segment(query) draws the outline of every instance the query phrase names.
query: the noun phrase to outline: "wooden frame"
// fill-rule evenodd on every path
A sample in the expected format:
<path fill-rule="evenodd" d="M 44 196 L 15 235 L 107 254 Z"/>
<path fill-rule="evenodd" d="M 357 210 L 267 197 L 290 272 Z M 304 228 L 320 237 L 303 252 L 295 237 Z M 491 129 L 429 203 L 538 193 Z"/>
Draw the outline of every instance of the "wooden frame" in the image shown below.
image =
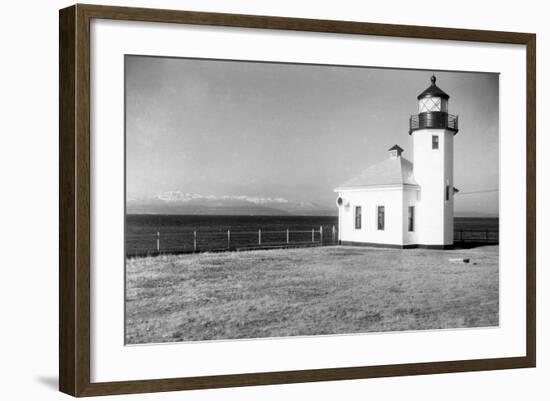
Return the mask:
<path fill-rule="evenodd" d="M 74 396 L 85 396 L 273 384 L 368 378 L 455 372 L 534 367 L 536 362 L 536 283 L 535 268 L 536 196 L 535 179 L 536 63 L 535 58 L 536 34 L 379 24 L 353 22 L 164 10 L 89 5 L 76 5 L 61 10 L 59 18 L 60 36 L 60 90 L 59 117 L 60 127 L 59 216 L 60 220 L 59 353 L 59 387 L 61 391 Z M 324 369 L 149 380 L 91 383 L 90 377 L 90 23 L 92 18 L 175 23 L 220 26 L 371 35 L 416 38 L 520 44 L 526 46 L 527 96 L 527 118 L 526 125 L 527 141 L 526 292 L 526 357 L 518 357 Z"/>

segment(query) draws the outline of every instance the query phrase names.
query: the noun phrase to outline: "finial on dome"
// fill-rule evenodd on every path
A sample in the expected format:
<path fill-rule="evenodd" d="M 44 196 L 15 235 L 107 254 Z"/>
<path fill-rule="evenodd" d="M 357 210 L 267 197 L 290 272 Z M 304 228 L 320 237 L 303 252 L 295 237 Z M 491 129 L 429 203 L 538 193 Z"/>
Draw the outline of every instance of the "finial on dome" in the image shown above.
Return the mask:
<path fill-rule="evenodd" d="M 435 73 L 432 73 L 430 80 L 431 80 L 431 85 L 426 89 L 419 95 L 417 97 L 418 101 L 419 100 L 423 98 L 434 97 L 439 97 L 443 99 L 448 100 L 449 96 L 436 85 L 436 78 Z"/>

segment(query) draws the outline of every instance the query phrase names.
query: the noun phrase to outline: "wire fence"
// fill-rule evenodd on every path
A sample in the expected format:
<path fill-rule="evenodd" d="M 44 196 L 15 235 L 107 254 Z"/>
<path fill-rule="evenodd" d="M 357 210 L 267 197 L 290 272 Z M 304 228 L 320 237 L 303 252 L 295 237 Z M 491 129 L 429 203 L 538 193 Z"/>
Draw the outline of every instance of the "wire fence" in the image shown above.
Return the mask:
<path fill-rule="evenodd" d="M 461 229 L 454 231 L 454 240 L 455 244 L 474 244 L 472 243 L 481 244 L 499 244 L 499 231 L 494 229 Z"/>
<path fill-rule="evenodd" d="M 199 230 L 176 232 L 159 232 L 147 234 L 131 234 L 126 236 L 126 256 L 131 257 L 164 254 L 193 253 L 202 252 L 241 251 L 245 250 L 338 245 L 337 229 L 335 225 L 326 227 L 320 226 L 305 230 L 286 229 L 282 230 L 264 229 L 241 231 L 228 229 L 223 231 Z M 454 241 L 456 245 L 489 244 L 499 244 L 499 230 L 479 229 L 460 229 L 454 231 Z"/>
<path fill-rule="evenodd" d="M 337 244 L 337 231 L 335 226 L 327 227 L 319 226 L 306 230 L 285 229 L 281 230 L 259 230 L 240 231 L 236 230 L 212 231 L 198 230 L 179 232 L 159 232 L 148 234 L 131 234 L 126 236 L 126 253 L 128 257 L 170 253 L 174 254 L 181 253 L 236 251 L 243 250 L 333 245 Z"/>

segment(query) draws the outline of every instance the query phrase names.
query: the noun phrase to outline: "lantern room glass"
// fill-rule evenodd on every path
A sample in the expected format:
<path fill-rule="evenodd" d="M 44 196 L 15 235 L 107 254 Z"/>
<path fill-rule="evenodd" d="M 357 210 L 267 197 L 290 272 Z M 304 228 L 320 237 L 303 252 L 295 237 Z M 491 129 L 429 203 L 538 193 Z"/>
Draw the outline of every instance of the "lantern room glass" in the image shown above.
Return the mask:
<path fill-rule="evenodd" d="M 440 97 L 427 97 L 419 99 L 419 113 L 434 112 L 447 112 L 447 100 Z"/>

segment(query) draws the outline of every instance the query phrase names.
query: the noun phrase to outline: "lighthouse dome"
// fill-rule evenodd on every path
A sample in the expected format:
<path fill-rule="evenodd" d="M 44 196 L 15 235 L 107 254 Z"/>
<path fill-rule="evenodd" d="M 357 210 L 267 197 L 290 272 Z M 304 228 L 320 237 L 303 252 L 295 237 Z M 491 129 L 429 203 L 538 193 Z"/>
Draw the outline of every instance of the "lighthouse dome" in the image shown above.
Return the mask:
<path fill-rule="evenodd" d="M 431 85 L 425 90 L 420 94 L 418 95 L 417 99 L 419 100 L 423 98 L 434 97 L 436 97 L 448 100 L 449 99 L 449 95 L 447 94 L 441 89 L 436 85 L 436 77 L 432 74 L 431 81 Z"/>

